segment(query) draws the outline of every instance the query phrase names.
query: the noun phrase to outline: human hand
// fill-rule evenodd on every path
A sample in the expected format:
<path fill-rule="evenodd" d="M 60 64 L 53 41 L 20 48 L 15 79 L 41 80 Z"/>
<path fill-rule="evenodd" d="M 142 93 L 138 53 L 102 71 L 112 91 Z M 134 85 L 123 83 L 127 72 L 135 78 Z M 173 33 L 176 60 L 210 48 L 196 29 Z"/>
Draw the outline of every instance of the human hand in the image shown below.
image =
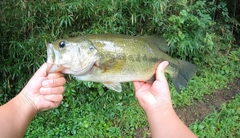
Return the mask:
<path fill-rule="evenodd" d="M 169 89 L 168 83 L 165 77 L 164 72 L 165 68 L 167 67 L 168 63 L 167 61 L 162 61 L 158 66 L 156 72 L 156 79 L 153 83 L 149 83 L 137 81 L 134 81 L 133 84 L 134 85 L 136 98 L 137 98 L 140 105 L 146 113 L 151 113 L 152 111 L 155 112 L 156 110 L 160 110 L 164 111 L 166 109 L 172 109 L 172 103 L 170 94 Z"/>
<path fill-rule="evenodd" d="M 27 84 L 20 93 L 22 98 L 26 104 L 28 104 L 38 112 L 48 110 L 52 108 L 56 108 L 61 102 L 63 98 L 64 86 L 63 86 L 66 82 L 66 81 L 62 73 L 53 73 L 49 74 L 47 73 L 48 69 L 51 65 L 44 63 L 33 76 L 29 81 Z"/>

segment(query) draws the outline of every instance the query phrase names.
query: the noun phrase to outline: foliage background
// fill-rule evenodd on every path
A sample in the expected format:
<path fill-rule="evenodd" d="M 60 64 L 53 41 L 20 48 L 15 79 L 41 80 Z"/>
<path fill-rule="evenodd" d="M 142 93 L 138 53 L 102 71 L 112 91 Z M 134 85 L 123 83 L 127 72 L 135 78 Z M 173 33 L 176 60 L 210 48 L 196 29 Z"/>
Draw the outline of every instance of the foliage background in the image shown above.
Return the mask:
<path fill-rule="evenodd" d="M 2 0 L 0 3 L 0 59 L 1 63 L 0 74 L 0 103 L 2 104 L 6 102 L 18 93 L 23 87 L 31 76 L 46 59 L 46 43 L 51 42 L 59 38 L 65 38 L 80 35 L 89 34 L 112 33 L 132 35 L 147 35 L 158 34 L 163 35 L 169 45 L 169 54 L 176 58 L 184 59 L 192 62 L 198 65 L 199 69 L 197 75 L 191 80 L 187 89 L 184 89 L 181 95 L 177 94 L 173 88 L 172 90 L 173 103 L 175 107 L 183 106 L 192 104 L 194 99 L 200 100 L 204 94 L 210 94 L 214 89 L 218 89 L 223 87 L 235 77 L 239 77 L 239 62 L 240 58 L 239 41 L 239 31 L 240 12 L 239 14 L 240 2 L 236 0 L 157 0 L 104 0 L 100 1 L 92 0 L 69 0 L 65 1 L 59 0 L 34 1 L 32 0 L 26 1 Z M 118 94 L 108 90 L 100 84 L 89 82 L 80 82 L 68 77 L 68 81 L 66 88 L 65 99 L 58 109 L 53 110 L 39 114 L 30 126 L 26 135 L 28 137 L 35 137 L 41 135 L 44 137 L 64 137 L 68 136 L 79 137 L 93 136 L 122 137 L 135 136 L 135 130 L 141 127 L 147 126 L 146 120 L 134 97 L 132 83 L 125 83 L 123 86 L 124 92 Z"/>

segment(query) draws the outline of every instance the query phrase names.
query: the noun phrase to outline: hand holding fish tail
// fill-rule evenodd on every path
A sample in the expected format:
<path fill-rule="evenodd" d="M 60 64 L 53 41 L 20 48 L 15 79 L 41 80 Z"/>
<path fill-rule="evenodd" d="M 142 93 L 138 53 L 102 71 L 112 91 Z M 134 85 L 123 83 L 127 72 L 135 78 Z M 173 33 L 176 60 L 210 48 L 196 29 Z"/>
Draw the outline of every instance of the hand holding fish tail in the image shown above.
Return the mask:
<path fill-rule="evenodd" d="M 149 112 L 151 112 L 151 110 L 156 110 L 156 108 L 162 108 L 166 106 L 172 107 L 172 104 L 169 90 L 168 83 L 165 77 L 164 73 L 164 69 L 167 67 L 168 63 L 169 62 L 163 61 L 165 62 L 161 62 L 158 67 L 156 73 L 156 79 L 153 83 L 141 82 L 132 82 L 134 83 L 135 93 L 139 103 L 146 113 Z"/>
<path fill-rule="evenodd" d="M 136 98 L 137 98 L 140 105 L 146 113 L 150 128 L 151 133 L 151 137 L 155 138 L 156 137 L 174 138 L 183 137 L 194 138 L 196 137 L 180 119 L 175 112 L 172 106 L 172 102 L 171 98 L 168 84 L 166 79 L 164 73 L 165 68 L 167 67 L 169 63 L 165 61 L 162 61 L 158 66 L 156 73 L 156 79 L 152 84 L 150 83 L 143 82 L 137 81 L 133 82 L 134 85 Z"/>

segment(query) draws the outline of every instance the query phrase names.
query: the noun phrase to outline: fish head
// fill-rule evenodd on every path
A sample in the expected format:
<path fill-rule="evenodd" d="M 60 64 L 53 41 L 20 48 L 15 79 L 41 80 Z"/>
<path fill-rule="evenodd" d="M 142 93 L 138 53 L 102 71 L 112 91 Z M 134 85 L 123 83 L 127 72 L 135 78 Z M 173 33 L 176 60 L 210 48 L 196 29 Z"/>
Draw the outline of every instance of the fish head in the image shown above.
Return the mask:
<path fill-rule="evenodd" d="M 82 75 L 87 73 L 91 70 L 95 63 L 97 59 L 97 50 L 92 42 L 88 40 L 83 38 L 84 39 L 71 40 L 58 40 L 52 43 L 49 43 L 47 47 L 47 63 L 53 64 L 52 65 L 48 71 L 48 73 L 56 72 L 60 72 L 68 74 L 77 75 Z"/>

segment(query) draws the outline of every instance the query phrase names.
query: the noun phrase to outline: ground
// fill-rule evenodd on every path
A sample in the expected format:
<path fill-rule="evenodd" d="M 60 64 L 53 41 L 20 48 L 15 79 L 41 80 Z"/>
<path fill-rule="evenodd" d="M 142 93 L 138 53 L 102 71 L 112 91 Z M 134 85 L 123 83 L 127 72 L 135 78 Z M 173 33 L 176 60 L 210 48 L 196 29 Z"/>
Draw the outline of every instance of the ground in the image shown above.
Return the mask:
<path fill-rule="evenodd" d="M 202 99 L 202 101 L 196 101 L 194 105 L 182 107 L 183 108 L 176 108 L 175 110 L 178 115 L 185 124 L 188 125 L 191 123 L 195 122 L 196 120 L 201 121 L 202 121 L 207 114 L 219 108 L 222 104 L 234 99 L 234 98 L 236 94 L 240 94 L 240 78 L 236 79 L 233 82 L 229 83 L 227 87 L 223 89 L 219 90 L 216 90 L 213 94 L 209 95 L 205 95 Z M 137 130 L 137 134 L 136 137 L 138 138 L 143 137 L 144 133 L 143 135 L 144 130 L 148 130 L 150 128 L 141 128 Z M 151 137 L 151 135 L 150 133 L 146 134 L 149 135 L 146 137 Z"/>
<path fill-rule="evenodd" d="M 216 90 L 212 95 L 206 95 L 204 96 L 202 101 L 198 102 L 197 101 L 194 105 L 176 109 L 175 110 L 180 118 L 184 121 L 184 123 L 188 125 L 193 122 L 197 120 L 201 121 L 208 113 L 213 112 L 214 109 L 218 109 L 222 104 L 229 101 L 230 100 L 234 99 L 235 95 L 240 93 L 240 78 L 236 79 L 232 82 L 233 83 L 228 84 L 228 87 L 220 90 Z"/>

